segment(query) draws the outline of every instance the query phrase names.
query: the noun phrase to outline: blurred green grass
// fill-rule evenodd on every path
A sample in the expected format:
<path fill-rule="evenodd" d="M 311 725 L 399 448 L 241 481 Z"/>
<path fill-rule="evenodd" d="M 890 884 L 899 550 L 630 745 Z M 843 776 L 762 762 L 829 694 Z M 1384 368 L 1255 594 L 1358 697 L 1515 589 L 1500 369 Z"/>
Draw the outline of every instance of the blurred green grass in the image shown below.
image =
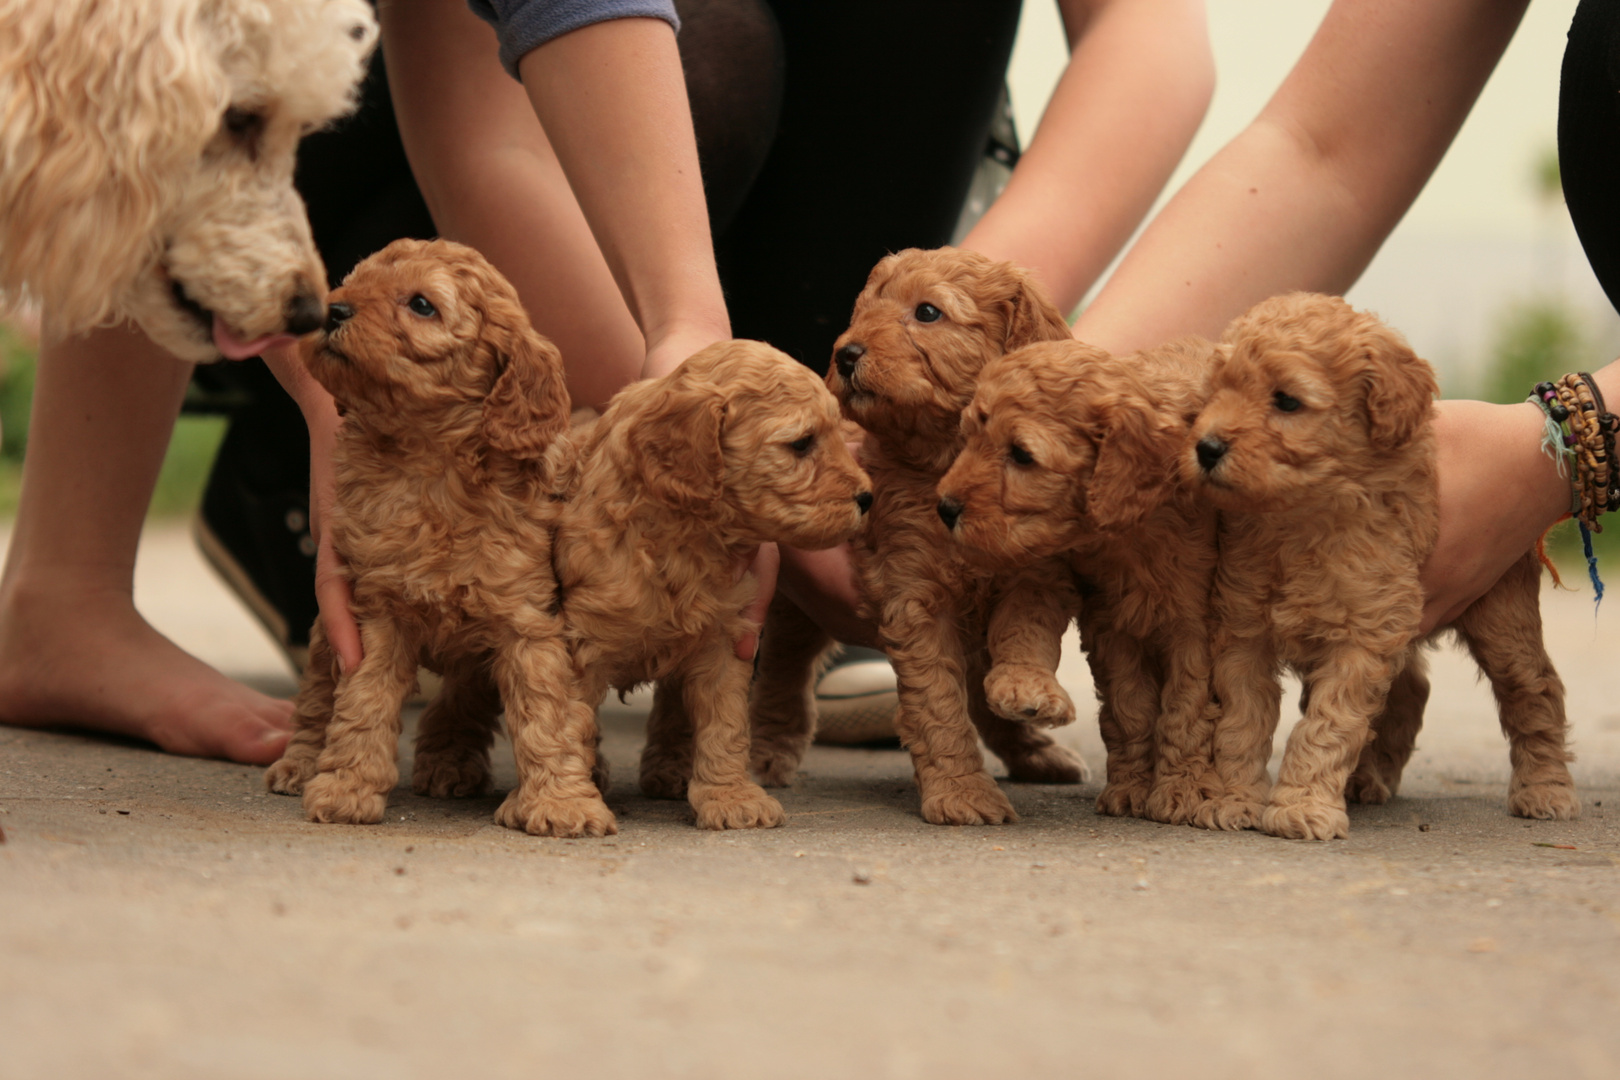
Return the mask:
<path fill-rule="evenodd" d="M 15 515 L 20 491 L 37 354 L 32 342 L 12 328 L 0 323 L 0 517 L 9 518 Z M 225 417 L 184 415 L 177 421 L 160 473 L 148 513 L 153 519 L 171 519 L 190 515 L 198 506 L 205 481 L 227 424 Z"/>

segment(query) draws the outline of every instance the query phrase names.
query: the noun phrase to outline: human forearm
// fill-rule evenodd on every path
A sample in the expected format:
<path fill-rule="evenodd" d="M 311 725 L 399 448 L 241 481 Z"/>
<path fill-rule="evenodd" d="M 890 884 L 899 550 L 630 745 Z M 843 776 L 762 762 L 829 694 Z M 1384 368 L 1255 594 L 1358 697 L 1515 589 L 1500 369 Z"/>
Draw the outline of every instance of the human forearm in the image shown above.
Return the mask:
<path fill-rule="evenodd" d="M 1416 5 L 1397 0 L 1337 0 L 1300 61 L 1258 119 L 1196 174 L 1152 223 L 1099 296 L 1076 324 L 1076 336 L 1112 351 L 1132 351 L 1187 333 L 1218 334 L 1227 321 L 1259 300 L 1289 289 L 1342 292 L 1353 282 L 1427 181 L 1511 36 L 1523 10 L 1524 0 L 1444 0 Z"/>
<path fill-rule="evenodd" d="M 1065 312 L 1073 309 L 1131 235 L 1182 157 L 1207 108 L 1215 79 L 1201 0 L 1069 0 L 1062 5 L 1073 55 L 1005 191 L 965 239 L 963 246 L 1030 268 Z"/>
<path fill-rule="evenodd" d="M 528 53 L 518 65 L 526 90 L 610 270 L 646 339 L 650 368 L 669 369 L 682 358 L 670 343 L 702 343 L 729 336 L 729 323 L 714 261 L 694 135 L 675 37 L 666 23 L 648 19 L 623 19 L 595 24 L 562 36 Z"/>

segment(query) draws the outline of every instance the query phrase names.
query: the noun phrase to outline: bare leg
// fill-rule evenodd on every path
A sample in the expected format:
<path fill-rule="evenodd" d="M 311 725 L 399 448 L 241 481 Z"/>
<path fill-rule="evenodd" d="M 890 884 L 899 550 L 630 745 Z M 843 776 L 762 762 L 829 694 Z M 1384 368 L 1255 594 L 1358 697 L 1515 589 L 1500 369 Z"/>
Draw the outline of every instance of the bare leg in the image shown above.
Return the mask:
<path fill-rule="evenodd" d="M 814 735 L 817 716 L 813 689 L 817 675 L 831 655 L 832 639 L 780 592 L 772 599 L 762 636 L 758 669 L 750 695 L 751 770 L 766 787 L 790 785 Z"/>
<path fill-rule="evenodd" d="M 1566 763 L 1573 758 L 1564 747 L 1567 728 L 1563 687 L 1543 644 L 1539 606 L 1540 568 L 1533 555 L 1527 555 L 1458 618 L 1455 627 L 1490 682 L 1498 703 L 1501 726 L 1510 743 L 1512 774 L 1509 791 L 1509 810 L 1516 816 L 1565 820 L 1579 817 L 1580 805 Z"/>
<path fill-rule="evenodd" d="M 490 750 L 501 713 L 501 697 L 494 683 L 487 657 L 468 657 L 445 667 L 440 691 L 424 711 L 418 723 L 412 771 L 412 786 L 416 794 L 442 798 L 478 796 L 488 791 L 491 779 Z"/>
<path fill-rule="evenodd" d="M 21 503 L 0 589 L 0 722 L 24 726 L 85 728 L 148 740 L 169 752 L 267 764 L 281 757 L 292 721 L 292 703 L 269 698 L 224 677 L 162 637 L 136 612 L 132 597 L 133 567 L 140 529 L 191 367 L 164 352 L 136 331 L 120 327 L 48 345 L 42 350 Z"/>

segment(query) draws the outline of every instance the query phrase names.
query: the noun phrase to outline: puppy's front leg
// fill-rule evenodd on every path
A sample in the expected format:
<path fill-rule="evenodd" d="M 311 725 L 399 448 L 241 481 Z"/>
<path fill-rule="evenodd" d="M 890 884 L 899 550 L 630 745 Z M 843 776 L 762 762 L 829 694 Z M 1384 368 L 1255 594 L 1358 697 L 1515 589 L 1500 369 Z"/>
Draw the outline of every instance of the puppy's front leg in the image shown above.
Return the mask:
<path fill-rule="evenodd" d="M 1010 801 L 986 771 L 968 709 L 965 658 L 955 618 L 950 615 L 956 603 L 943 586 L 930 583 L 931 595 L 918 597 L 914 581 L 912 594 L 885 597 L 881 632 L 898 680 L 899 707 L 896 716 L 897 732 L 913 758 L 923 817 L 932 824 L 953 825 L 1003 824 L 1018 820 Z"/>
<path fill-rule="evenodd" d="M 647 740 L 640 759 L 640 787 L 643 794 L 651 798 L 686 799 L 692 771 L 693 747 L 693 729 L 684 699 L 682 675 L 676 672 L 657 680 L 647 724 Z"/>
<path fill-rule="evenodd" d="M 1218 713 L 1212 701 L 1211 668 L 1205 624 L 1202 619 L 1175 626 L 1160 644 L 1160 668 L 1164 672 L 1158 728 L 1153 787 L 1146 804 L 1146 817 L 1168 824 L 1193 823 L 1200 809 L 1220 796 L 1223 788 L 1213 765 L 1213 733 Z"/>
<path fill-rule="evenodd" d="M 388 795 L 398 781 L 397 748 L 403 703 L 416 677 L 416 648 L 387 620 L 364 619 L 360 626 L 364 656 L 359 666 L 336 684 L 333 718 L 327 729 L 326 744 L 317 761 L 318 773 L 304 784 L 303 803 L 307 816 L 316 822 L 373 823 L 382 820 Z"/>
<path fill-rule="evenodd" d="M 327 728 L 333 716 L 334 695 L 338 679 L 335 654 L 326 638 L 321 620 L 317 617 L 311 631 L 309 658 L 295 702 L 294 731 L 281 758 L 267 769 L 265 776 L 267 788 L 272 792 L 288 795 L 299 795 L 310 778 L 316 775 L 318 758 L 326 742 Z"/>
<path fill-rule="evenodd" d="M 817 675 L 831 656 L 832 639 L 780 591 L 771 602 L 760 641 L 759 663 L 750 695 L 751 769 L 766 787 L 789 786 L 814 736 L 816 721 L 814 686 Z"/>
<path fill-rule="evenodd" d="M 598 742 L 595 704 L 602 696 L 583 697 L 592 688 L 576 685 L 573 664 L 560 632 L 522 637 L 497 651 L 493 671 L 503 696 L 520 782 L 496 811 L 495 822 L 536 835 L 571 837 L 612 835 L 617 832 L 616 821 L 593 781 Z"/>
<path fill-rule="evenodd" d="M 1070 724 L 1076 716 L 1071 698 L 1056 678 L 1063 634 L 1079 608 L 1079 597 L 1062 580 L 1067 577 L 1066 567 L 1046 567 L 1039 573 L 1021 575 L 1006 588 L 990 612 L 987 639 L 991 668 L 979 684 L 983 693 L 969 695 L 985 699 L 986 710 L 973 710 L 973 721 L 988 748 L 1004 762 L 1012 781 L 1057 784 L 1080 783 L 1087 771 L 1079 755 L 1057 743 L 1037 728 Z"/>
<path fill-rule="evenodd" d="M 1430 691 L 1426 658 L 1419 647 L 1413 646 L 1403 668 L 1393 681 L 1382 712 L 1374 720 L 1372 726 L 1373 737 L 1361 754 L 1356 767 L 1346 784 L 1346 801 L 1364 804 L 1384 804 L 1398 791 L 1403 770 L 1413 751 Z"/>
<path fill-rule="evenodd" d="M 1212 642 L 1212 685 L 1220 709 L 1213 736 L 1213 760 L 1223 792 L 1214 802 L 1204 804 L 1195 812 L 1194 823 L 1203 828 L 1233 830 L 1259 827 L 1271 784 L 1267 769 L 1280 713 L 1281 688 L 1277 678 L 1277 657 L 1264 636 L 1240 637 L 1223 626 L 1218 627 Z"/>
<path fill-rule="evenodd" d="M 700 828 L 713 829 L 775 827 L 785 819 L 780 803 L 748 778 L 750 739 L 747 703 L 751 664 L 736 658 L 731 634 L 716 631 L 693 656 L 682 674 L 683 696 L 693 727 L 692 777 L 687 792 Z"/>
<path fill-rule="evenodd" d="M 1308 710 L 1290 735 L 1274 789 L 1261 816 L 1261 828 L 1267 833 L 1288 838 L 1320 840 L 1346 837 L 1350 828 L 1343 795 L 1347 778 L 1371 736 L 1371 722 L 1383 706 L 1400 657 L 1385 657 L 1355 645 L 1343 645 L 1322 657 L 1309 674 L 1311 690 Z"/>
<path fill-rule="evenodd" d="M 1100 671 L 1099 692 L 1104 698 L 1099 713 L 1099 729 L 1106 748 L 1106 783 L 1095 804 L 1099 813 L 1112 816 L 1144 816 L 1153 781 L 1154 734 L 1160 706 L 1160 687 L 1139 640 L 1112 627 L 1103 613 L 1083 616 L 1088 626 L 1087 639 L 1091 642 L 1090 659 L 1095 679 Z"/>

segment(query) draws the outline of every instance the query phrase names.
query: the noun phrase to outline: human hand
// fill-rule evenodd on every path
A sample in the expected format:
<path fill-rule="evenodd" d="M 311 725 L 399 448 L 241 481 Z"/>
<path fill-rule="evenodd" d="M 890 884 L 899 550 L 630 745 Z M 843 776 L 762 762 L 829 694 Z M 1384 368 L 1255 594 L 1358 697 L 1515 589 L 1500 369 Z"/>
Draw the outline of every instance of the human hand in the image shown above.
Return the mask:
<path fill-rule="evenodd" d="M 779 588 L 818 625 L 840 642 L 871 647 L 881 647 L 877 625 L 861 614 L 862 593 L 855 570 L 851 546 L 847 543 L 833 548 L 812 551 L 788 547 L 781 548 Z"/>
<path fill-rule="evenodd" d="M 1544 416 L 1535 404 L 1495 405 L 1477 401 L 1453 400 L 1438 402 L 1436 423 L 1439 481 L 1439 540 L 1419 574 L 1425 596 L 1422 633 L 1451 623 L 1570 509 L 1570 481 L 1540 449 Z"/>

